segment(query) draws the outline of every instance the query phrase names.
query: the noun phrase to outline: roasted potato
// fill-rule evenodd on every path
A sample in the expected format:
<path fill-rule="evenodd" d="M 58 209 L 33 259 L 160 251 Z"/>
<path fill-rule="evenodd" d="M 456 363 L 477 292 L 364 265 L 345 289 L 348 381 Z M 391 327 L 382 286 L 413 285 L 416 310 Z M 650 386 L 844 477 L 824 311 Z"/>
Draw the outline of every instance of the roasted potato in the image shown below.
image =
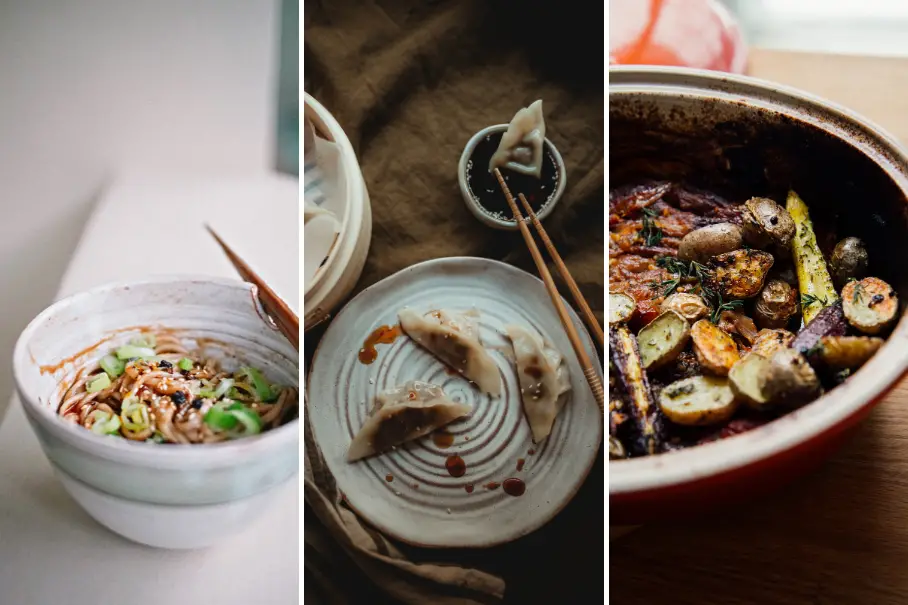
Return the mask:
<path fill-rule="evenodd" d="M 766 276 L 774 261 L 773 256 L 766 252 L 748 249 L 740 249 L 713 257 L 709 264 L 713 272 L 709 281 L 711 286 L 721 294 L 726 300 L 750 298 L 758 294 L 763 286 Z"/>
<path fill-rule="evenodd" d="M 830 271 L 835 284 L 841 288 L 850 280 L 863 278 L 866 274 L 869 263 L 869 256 L 863 241 L 855 237 L 847 237 L 837 243 L 830 258 Z"/>
<path fill-rule="evenodd" d="M 682 238 L 679 246 L 678 257 L 684 260 L 705 263 L 714 256 L 741 248 L 742 244 L 742 232 L 740 227 L 731 223 L 718 223 L 700 228 L 690 232 Z"/>
<path fill-rule="evenodd" d="M 792 317 L 799 312 L 798 293 L 791 285 L 781 280 L 769 280 L 760 292 L 754 307 L 754 318 L 759 326 L 764 329 L 777 329 L 784 328 Z"/>
<path fill-rule="evenodd" d="M 731 336 L 712 323 L 708 320 L 703 319 L 696 322 L 691 329 L 691 337 L 693 341 L 695 354 L 699 363 L 706 371 L 721 376 L 726 376 L 731 368 L 739 359 L 739 353 L 736 344 Z"/>
<path fill-rule="evenodd" d="M 855 336 L 827 336 L 821 338 L 819 342 L 819 359 L 827 366 L 836 369 L 857 369 L 872 357 L 884 343 L 883 339 L 877 337 Z"/>
<path fill-rule="evenodd" d="M 756 353 L 768 358 L 772 356 L 777 350 L 789 347 L 795 339 L 795 335 L 793 333 L 783 329 L 763 329 L 758 334 L 756 340 L 752 343 L 751 353 Z"/>
<path fill-rule="evenodd" d="M 704 317 L 710 313 L 709 307 L 702 297 L 691 293 L 674 293 L 668 297 L 661 303 L 661 311 L 674 311 L 690 322 L 693 322 Z"/>
<path fill-rule="evenodd" d="M 642 364 L 645 369 L 656 369 L 676 359 L 680 353 L 686 346 L 690 338 L 690 325 L 686 319 L 676 312 L 670 310 L 663 313 L 639 332 L 637 336 L 637 340 Z"/>
<path fill-rule="evenodd" d="M 896 292 L 889 284 L 879 278 L 868 277 L 858 281 L 849 282 L 842 291 L 842 302 L 844 314 L 848 322 L 857 329 L 867 334 L 878 334 L 890 326 L 897 318 L 899 306 Z"/>
<path fill-rule="evenodd" d="M 775 352 L 769 360 L 766 370 L 761 376 L 760 389 L 769 402 L 793 405 L 799 404 L 813 397 L 820 390 L 820 382 L 814 370 L 800 352 L 792 348 L 785 348 Z"/>
<path fill-rule="evenodd" d="M 762 377 L 769 369 L 769 359 L 758 353 L 750 352 L 740 359 L 731 369 L 728 376 L 730 385 L 737 398 L 743 401 L 750 407 L 757 410 L 764 410 L 769 402 L 762 390 Z"/>
<path fill-rule="evenodd" d="M 824 259 L 818 246 L 807 206 L 794 191 L 790 191 L 787 200 L 787 209 L 795 223 L 796 233 L 791 245 L 801 297 L 803 319 L 805 324 L 809 324 L 823 308 L 833 304 L 838 298 Z"/>
<path fill-rule="evenodd" d="M 795 234 L 795 223 L 787 210 L 771 199 L 755 197 L 745 202 L 742 214 L 743 233 L 745 241 L 754 246 L 764 248 L 774 245 L 782 247 L 788 247 Z"/>
<path fill-rule="evenodd" d="M 609 325 L 628 322 L 632 317 L 636 309 L 636 301 L 630 296 L 623 293 L 613 293 L 609 292 L 609 304 L 608 308 L 609 316 Z"/>
<path fill-rule="evenodd" d="M 724 422 L 732 417 L 737 408 L 737 401 L 726 379 L 717 377 L 696 376 L 672 383 L 663 389 L 659 396 L 659 405 L 664 415 L 673 422 L 681 425 L 698 426 L 715 424 Z"/>

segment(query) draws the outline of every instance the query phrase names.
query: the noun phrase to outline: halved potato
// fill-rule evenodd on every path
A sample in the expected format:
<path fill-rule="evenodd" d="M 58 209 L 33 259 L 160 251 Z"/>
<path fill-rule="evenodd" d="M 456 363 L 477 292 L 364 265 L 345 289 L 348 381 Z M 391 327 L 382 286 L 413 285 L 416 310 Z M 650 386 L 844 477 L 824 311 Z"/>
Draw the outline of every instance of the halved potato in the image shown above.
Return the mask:
<path fill-rule="evenodd" d="M 788 348 L 795 339 L 795 334 L 787 330 L 781 329 L 764 329 L 759 332 L 756 339 L 752 344 L 751 353 L 757 353 L 768 358 L 772 356 L 777 350 L 784 348 Z"/>
<path fill-rule="evenodd" d="M 647 369 L 655 369 L 674 360 L 686 346 L 690 337 L 690 326 L 686 319 L 674 311 L 666 311 L 660 315 L 637 334 L 637 341 L 643 367 Z"/>
<path fill-rule="evenodd" d="M 711 373 L 721 376 L 726 376 L 732 367 L 740 358 L 737 346 L 732 337 L 708 320 L 703 319 L 696 322 L 691 329 L 690 334 L 694 344 L 694 351 L 698 361 L 702 367 Z"/>
<path fill-rule="evenodd" d="M 768 370 L 769 362 L 768 358 L 758 353 L 750 352 L 735 364 L 729 372 L 729 379 L 730 387 L 737 397 L 750 407 L 759 410 L 765 409 L 769 402 L 762 389 L 762 377 Z"/>
<path fill-rule="evenodd" d="M 623 293 L 613 293 L 609 292 L 609 304 L 608 309 L 610 325 L 629 321 L 636 309 L 636 301 L 630 296 Z"/>
<path fill-rule="evenodd" d="M 664 415 L 673 422 L 681 425 L 698 426 L 722 423 L 731 418 L 737 408 L 737 401 L 726 378 L 702 376 L 695 376 L 672 383 L 664 388 L 659 395 L 659 405 Z"/>
<path fill-rule="evenodd" d="M 884 343 L 883 339 L 877 337 L 855 336 L 825 336 L 820 339 L 819 359 L 829 367 L 837 369 L 855 369 L 861 366 L 873 356 Z"/>
<path fill-rule="evenodd" d="M 874 277 L 869 277 L 858 281 L 849 282 L 842 291 L 842 298 L 843 310 L 846 318 L 851 325 L 862 332 L 869 334 L 878 334 L 894 322 L 898 313 L 898 298 L 896 292 L 889 284 L 882 280 Z"/>
<path fill-rule="evenodd" d="M 740 249 L 713 257 L 710 265 L 713 270 L 713 284 L 726 300 L 737 299 L 746 299 L 757 295 L 762 288 L 767 275 L 774 262 L 774 258 L 771 254 L 759 250 L 745 249 Z"/>
<path fill-rule="evenodd" d="M 709 307 L 702 297 L 698 295 L 690 293 L 674 293 L 667 297 L 662 303 L 660 307 L 663 312 L 671 310 L 676 312 L 690 322 L 692 322 L 702 318 L 709 314 Z"/>

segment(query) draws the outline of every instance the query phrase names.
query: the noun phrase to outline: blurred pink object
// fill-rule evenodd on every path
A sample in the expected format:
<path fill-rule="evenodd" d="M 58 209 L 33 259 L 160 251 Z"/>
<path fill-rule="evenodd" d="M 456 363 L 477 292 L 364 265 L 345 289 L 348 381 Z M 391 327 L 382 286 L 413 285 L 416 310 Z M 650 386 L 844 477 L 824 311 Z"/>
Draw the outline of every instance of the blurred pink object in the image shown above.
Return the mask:
<path fill-rule="evenodd" d="M 745 73 L 747 52 L 739 27 L 727 9 L 716 0 L 609 0 L 610 30 L 610 64 L 664 65 L 679 66 L 737 73 Z"/>

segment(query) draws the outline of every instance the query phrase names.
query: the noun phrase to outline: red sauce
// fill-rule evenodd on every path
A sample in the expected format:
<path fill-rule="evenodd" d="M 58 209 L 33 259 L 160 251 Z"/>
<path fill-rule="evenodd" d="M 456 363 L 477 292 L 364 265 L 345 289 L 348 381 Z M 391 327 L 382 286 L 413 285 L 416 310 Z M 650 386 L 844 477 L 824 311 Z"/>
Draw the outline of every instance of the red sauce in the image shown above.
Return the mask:
<path fill-rule="evenodd" d="M 393 480 L 393 475 L 389 474 L 387 474 L 385 478 L 386 481 L 388 482 L 392 482 Z"/>
<path fill-rule="evenodd" d="M 517 464 L 516 469 L 519 472 L 523 470 L 525 462 L 525 459 L 521 458 L 517 460 Z"/>
<path fill-rule="evenodd" d="M 414 482 L 413 487 L 414 489 L 418 489 L 419 488 L 419 484 L 415 483 Z"/>
<path fill-rule="evenodd" d="M 465 461 L 459 455 L 451 455 L 446 459 L 445 466 L 449 474 L 455 478 L 464 476 L 467 470 Z"/>
<path fill-rule="evenodd" d="M 515 478 L 508 478 L 503 483 L 503 490 L 509 495 L 517 497 L 522 495 L 525 493 L 526 487 L 525 483 L 521 479 Z"/>
<path fill-rule="evenodd" d="M 493 482 L 486 483 L 484 487 L 489 490 L 494 490 L 499 488 L 500 487 L 500 483 L 496 482 L 493 481 Z"/>
<path fill-rule="evenodd" d="M 81 358 L 99 347 L 113 338 L 113 334 L 102 339 L 90 346 L 69 357 L 63 359 L 56 364 L 42 365 L 38 367 L 41 374 L 55 373 L 66 365 L 75 362 Z"/>
<path fill-rule="evenodd" d="M 528 452 L 528 455 L 534 455 L 536 452 L 536 450 L 531 448 Z"/>
<path fill-rule="evenodd" d="M 432 434 L 432 439 L 435 445 L 441 449 L 445 449 L 451 446 L 454 442 L 455 438 L 453 434 L 443 431 L 437 431 Z"/>
<path fill-rule="evenodd" d="M 465 491 L 468 493 L 473 493 L 474 489 L 474 485 L 472 484 L 466 484 L 465 487 Z"/>
<path fill-rule="evenodd" d="M 392 344 L 401 333 L 401 326 L 393 326 L 383 325 L 376 329 L 366 338 L 358 355 L 359 361 L 366 365 L 372 364 L 376 360 L 378 353 L 376 346 L 378 344 Z"/>

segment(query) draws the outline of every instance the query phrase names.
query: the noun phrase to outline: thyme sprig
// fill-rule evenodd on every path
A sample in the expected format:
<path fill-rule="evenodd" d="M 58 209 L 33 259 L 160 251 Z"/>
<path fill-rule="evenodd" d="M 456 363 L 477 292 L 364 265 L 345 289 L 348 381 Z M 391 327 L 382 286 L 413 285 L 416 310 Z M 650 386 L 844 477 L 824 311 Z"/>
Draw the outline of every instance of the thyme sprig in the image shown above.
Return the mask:
<path fill-rule="evenodd" d="M 649 208 L 644 208 L 643 211 L 642 225 L 640 233 L 647 247 L 657 246 L 661 241 L 663 237 L 662 231 L 655 222 L 654 218 L 658 216 L 658 212 Z"/>

